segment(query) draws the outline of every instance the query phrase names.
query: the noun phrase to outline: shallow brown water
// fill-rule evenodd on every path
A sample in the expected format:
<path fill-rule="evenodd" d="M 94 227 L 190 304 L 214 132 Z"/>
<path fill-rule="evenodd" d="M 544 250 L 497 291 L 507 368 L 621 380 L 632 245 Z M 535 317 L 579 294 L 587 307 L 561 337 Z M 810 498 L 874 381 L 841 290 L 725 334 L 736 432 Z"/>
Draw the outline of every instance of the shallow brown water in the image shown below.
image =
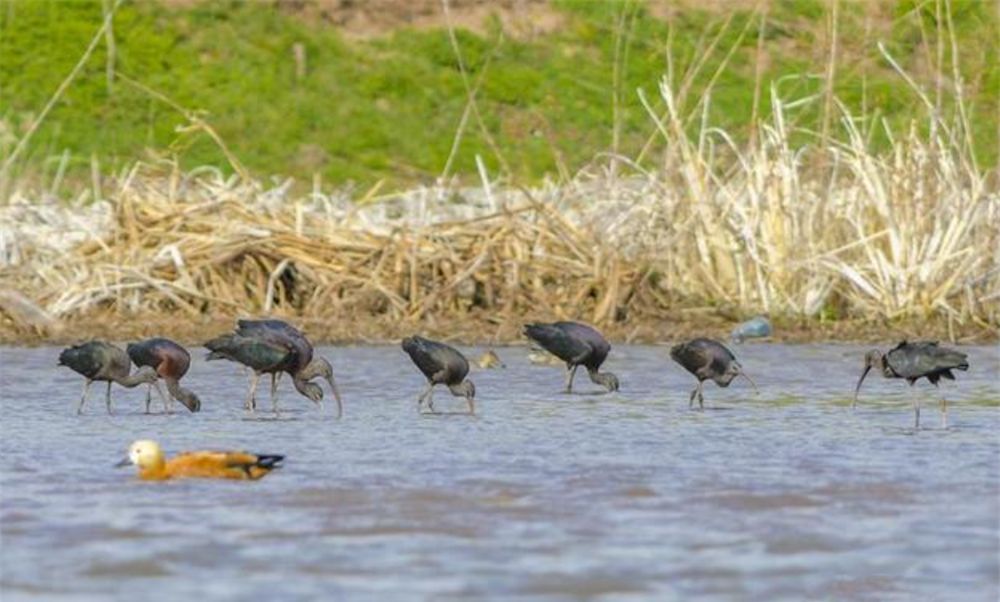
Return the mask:
<path fill-rule="evenodd" d="M 0 593 L 3 600 L 182 599 L 195 595 L 223 600 L 374 599 L 713 600 L 717 599 L 996 600 L 1000 579 L 1000 388 L 996 347 L 968 347 L 972 369 L 942 387 L 952 402 L 951 429 L 940 430 L 933 387 L 920 383 L 925 430 L 914 433 L 907 385 L 869 376 L 857 412 L 848 407 L 864 349 L 853 346 L 760 344 L 735 348 L 762 389 L 758 398 L 741 382 L 724 391 L 708 384 L 705 412 L 687 410 L 693 379 L 669 361 L 664 347 L 617 347 L 607 366 L 623 380 L 618 395 L 561 395 L 562 370 L 528 364 L 524 347 L 498 349 L 509 368 L 475 373 L 480 416 L 463 416 L 464 402 L 439 390 L 434 401 L 442 416 L 417 416 L 414 401 L 424 382 L 397 347 L 328 348 L 321 351 L 334 363 L 346 401 L 345 418 L 334 420 L 329 405 L 322 414 L 282 382 L 282 417 L 244 415 L 245 376 L 232 364 L 196 361 L 187 382 L 204 400 L 201 414 L 142 415 L 143 390 L 114 389 L 116 416 L 105 415 L 102 388 L 95 387 L 84 417 L 74 415 L 81 382 L 70 370 L 55 368 L 58 348 L 2 349 L 0 449 Z M 131 471 L 112 468 L 132 439 L 157 438 L 170 454 L 183 449 L 232 447 L 287 455 L 286 467 L 259 482 L 138 482 Z M 582 393 L 594 392 L 586 377 L 577 380 Z"/>

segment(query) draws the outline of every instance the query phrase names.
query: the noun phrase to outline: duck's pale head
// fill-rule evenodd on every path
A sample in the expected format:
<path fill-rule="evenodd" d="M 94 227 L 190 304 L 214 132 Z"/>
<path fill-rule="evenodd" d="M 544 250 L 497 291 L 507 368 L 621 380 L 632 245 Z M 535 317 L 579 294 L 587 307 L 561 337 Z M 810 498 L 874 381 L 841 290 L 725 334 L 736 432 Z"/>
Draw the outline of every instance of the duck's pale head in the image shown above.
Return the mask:
<path fill-rule="evenodd" d="M 127 457 L 116 465 L 120 467 L 131 464 L 135 465 L 141 469 L 148 469 L 153 468 L 163 463 L 163 453 L 160 447 L 155 441 L 149 440 L 137 440 L 130 445 Z"/>

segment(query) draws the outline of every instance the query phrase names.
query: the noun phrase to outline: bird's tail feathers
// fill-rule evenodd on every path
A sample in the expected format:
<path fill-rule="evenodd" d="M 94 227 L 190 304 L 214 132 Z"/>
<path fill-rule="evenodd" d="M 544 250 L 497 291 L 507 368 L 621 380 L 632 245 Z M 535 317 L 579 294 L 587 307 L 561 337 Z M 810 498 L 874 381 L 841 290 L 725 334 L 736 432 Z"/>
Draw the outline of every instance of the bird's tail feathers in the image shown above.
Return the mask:
<path fill-rule="evenodd" d="M 269 470 L 282 467 L 279 465 L 284 459 L 284 455 L 257 455 L 257 461 L 255 466 Z"/>
<path fill-rule="evenodd" d="M 966 371 L 969 369 L 969 364 L 967 355 L 958 351 L 948 350 L 946 361 L 952 365 L 951 368 Z"/>

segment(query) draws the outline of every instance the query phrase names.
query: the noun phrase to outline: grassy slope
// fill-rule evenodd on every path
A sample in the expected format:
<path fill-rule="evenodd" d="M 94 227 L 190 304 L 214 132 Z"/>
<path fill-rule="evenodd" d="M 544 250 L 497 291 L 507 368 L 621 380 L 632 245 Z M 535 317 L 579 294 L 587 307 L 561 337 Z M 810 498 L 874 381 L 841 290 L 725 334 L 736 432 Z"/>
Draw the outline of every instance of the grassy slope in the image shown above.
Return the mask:
<path fill-rule="evenodd" d="M 369 185 L 383 178 L 393 187 L 429 180 L 441 173 L 465 104 L 464 86 L 446 32 L 402 30 L 376 40 L 345 40 L 330 26 L 308 22 L 261 2 L 212 2 L 173 10 L 153 3 L 128 3 L 115 18 L 118 70 L 167 95 L 185 107 L 207 110 L 207 119 L 253 172 L 287 174 L 306 180 L 319 171 L 327 182 Z M 557 32 L 532 40 L 499 39 L 499 25 L 483 36 L 461 31 L 458 39 L 472 79 L 477 78 L 492 53 L 479 96 L 482 117 L 503 158 L 496 157 L 473 119 L 457 156 L 454 172 L 474 175 L 477 152 L 494 171 L 506 164 L 516 178 L 533 179 L 556 171 L 559 159 L 572 171 L 611 147 L 615 26 L 622 3 L 559 2 L 566 23 Z M 185 121 L 176 111 L 119 81 L 110 95 L 104 77 L 105 51 L 102 45 L 34 139 L 22 168 L 37 172 L 65 149 L 82 172 L 95 154 L 105 169 L 126 164 L 148 149 L 176 148 L 185 164 L 225 164 L 220 152 L 204 135 L 179 135 L 175 128 Z M 101 20 L 100 1 L 0 0 L 0 119 L 20 128 L 40 109 L 82 53 Z M 924 116 L 920 103 L 878 56 L 873 41 L 879 38 L 922 83 L 929 82 L 935 47 L 923 44 L 934 32 L 933 1 L 918 16 L 907 1 L 882 5 L 866 27 L 864 11 L 848 3 L 841 14 L 836 93 L 857 112 L 864 106 L 898 126 Z M 980 164 L 996 162 L 999 84 L 996 11 L 990 2 L 954 1 L 952 9 L 964 82 L 973 113 Z M 793 74 L 823 74 L 827 55 L 825 3 L 779 1 L 771 6 L 765 38 L 765 81 Z M 668 25 L 641 12 L 634 22 L 624 75 L 621 152 L 634 157 L 653 129 L 634 92 L 640 86 L 652 98 L 664 69 Z M 752 104 L 757 30 L 752 26 L 714 87 L 711 121 L 739 135 L 745 134 Z M 673 54 L 678 75 L 701 57 L 706 42 L 722 27 L 725 15 L 686 9 L 673 17 Z M 685 100 L 690 110 L 728 48 L 735 44 L 750 14 L 736 14 Z M 789 77 L 779 85 L 785 98 L 802 97 L 822 90 L 820 78 Z M 291 47 L 297 42 L 306 46 L 309 69 L 306 79 L 297 82 Z M 819 130 L 820 101 L 796 110 L 798 125 Z M 10 145 L 0 130 L 0 156 Z"/>

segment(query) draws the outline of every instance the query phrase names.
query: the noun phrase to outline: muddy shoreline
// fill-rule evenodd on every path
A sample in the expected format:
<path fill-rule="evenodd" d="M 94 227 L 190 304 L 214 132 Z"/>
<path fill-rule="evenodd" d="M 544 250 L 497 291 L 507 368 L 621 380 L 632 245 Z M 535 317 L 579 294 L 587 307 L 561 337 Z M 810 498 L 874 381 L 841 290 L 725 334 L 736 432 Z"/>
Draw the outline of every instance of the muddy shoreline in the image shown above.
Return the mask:
<path fill-rule="evenodd" d="M 316 344 L 394 344 L 404 336 L 415 333 L 463 344 L 503 346 L 524 343 L 521 327 L 525 322 L 568 319 L 590 322 L 585 316 L 524 315 L 519 317 L 471 314 L 453 317 L 427 316 L 420 320 L 400 320 L 382 316 L 345 316 L 341 319 L 313 319 L 277 314 L 269 316 L 287 320 L 304 330 Z M 0 314 L 0 346 L 34 346 L 66 344 L 94 338 L 121 341 L 157 336 L 172 338 L 183 344 L 196 346 L 215 335 L 232 330 L 237 317 L 262 317 L 253 315 L 233 316 L 227 315 L 191 317 L 180 313 L 168 315 L 156 314 L 109 315 L 105 313 L 71 318 L 53 328 L 39 328 L 15 324 L 9 317 Z M 822 321 L 773 317 L 774 336 L 766 340 L 794 343 L 823 342 L 866 342 L 887 344 L 902 340 L 930 339 L 968 344 L 987 344 L 999 342 L 998 330 L 971 323 L 960 324 L 942 319 L 922 320 L 911 319 L 894 323 L 859 320 Z M 640 318 L 596 326 L 613 342 L 647 344 L 666 343 L 698 336 L 727 339 L 732 328 L 741 321 L 698 309 L 677 310 L 675 317 Z"/>

